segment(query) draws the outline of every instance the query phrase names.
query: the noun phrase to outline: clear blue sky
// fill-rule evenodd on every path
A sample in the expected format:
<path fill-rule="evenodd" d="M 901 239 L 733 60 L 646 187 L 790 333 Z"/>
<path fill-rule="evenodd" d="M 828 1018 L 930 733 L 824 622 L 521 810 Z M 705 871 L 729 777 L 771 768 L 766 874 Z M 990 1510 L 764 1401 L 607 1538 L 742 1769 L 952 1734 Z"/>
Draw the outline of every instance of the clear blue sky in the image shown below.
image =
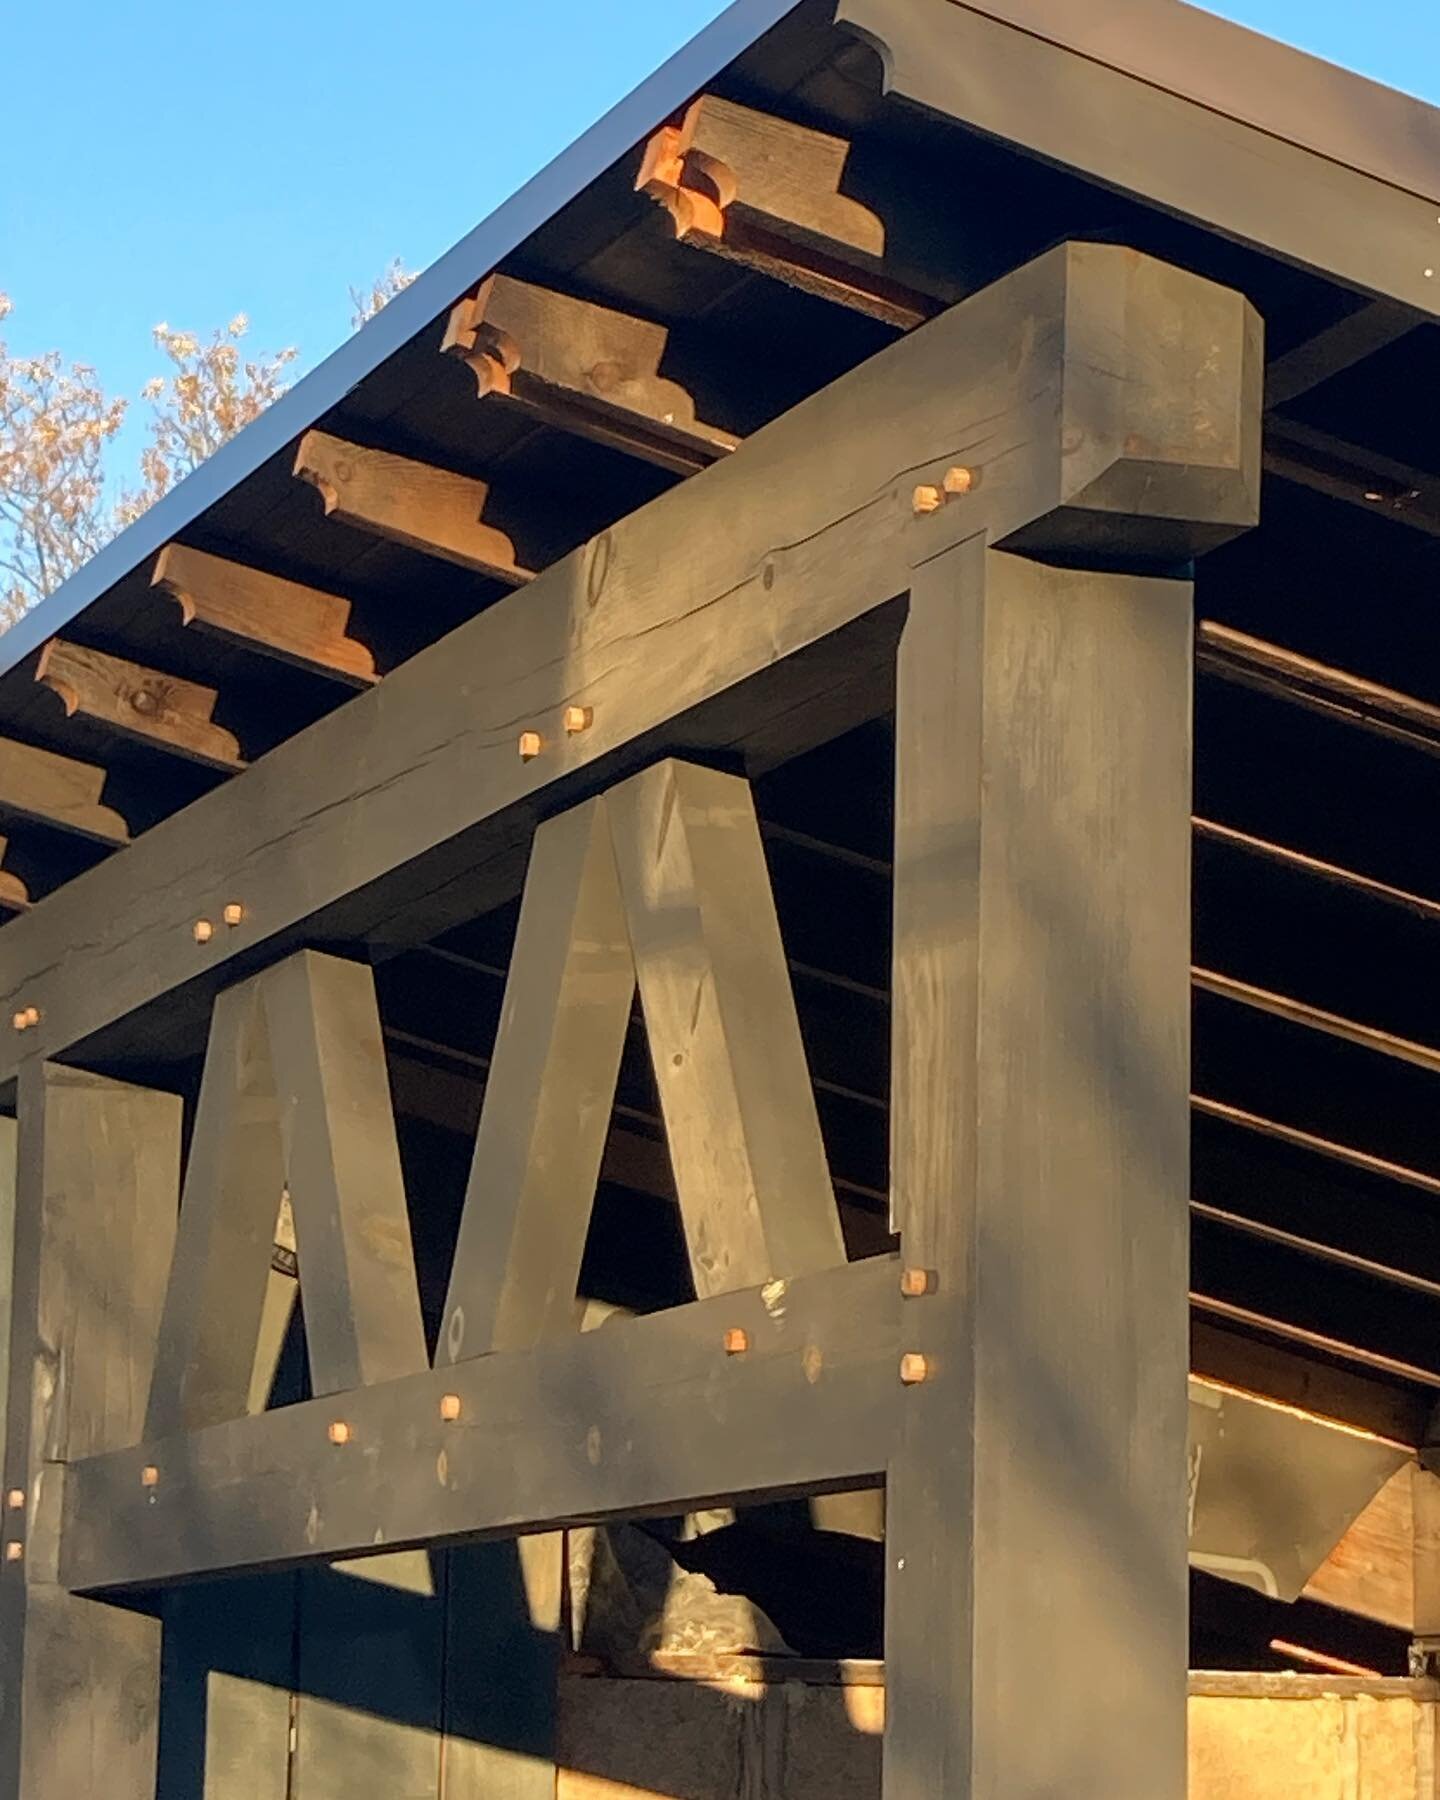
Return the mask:
<path fill-rule="evenodd" d="M 355 0 L 232 0 L 230 5 L 181 8 L 151 0 L 74 0 L 64 11 L 30 0 L 0 8 L 7 171 L 0 185 L 0 285 L 16 304 L 5 331 L 17 351 L 55 347 L 95 365 L 108 390 L 133 394 L 160 367 L 148 334 L 157 320 L 202 332 L 245 310 L 256 349 L 299 345 L 304 368 L 316 362 L 348 332 L 348 286 L 364 286 L 396 255 L 414 270 L 434 259 L 723 7 L 719 0 L 545 0 L 544 4 Z M 1440 0 L 1391 0 L 1377 7 L 1346 0 L 1218 0 L 1212 10 L 1440 102 Z"/>

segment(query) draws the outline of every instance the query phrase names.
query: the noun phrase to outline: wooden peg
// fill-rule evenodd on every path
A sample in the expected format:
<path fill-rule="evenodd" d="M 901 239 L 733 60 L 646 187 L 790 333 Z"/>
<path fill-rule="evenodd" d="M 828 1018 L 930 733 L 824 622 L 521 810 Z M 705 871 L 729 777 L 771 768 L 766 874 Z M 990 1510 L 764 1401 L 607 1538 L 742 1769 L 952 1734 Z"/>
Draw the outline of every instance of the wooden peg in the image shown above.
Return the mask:
<path fill-rule="evenodd" d="M 17 1031 L 23 1031 L 38 1025 L 42 1016 L 39 1008 L 31 1005 L 17 1011 L 13 1016 L 12 1021 L 13 1028 Z"/>
<path fill-rule="evenodd" d="M 140 1477 L 142 1488 L 153 1489 L 159 1485 L 159 1469 L 154 1465 L 147 1465 L 142 1468 Z"/>
<path fill-rule="evenodd" d="M 593 707 L 573 705 L 566 707 L 564 714 L 564 728 L 567 734 L 574 735 L 582 732 L 589 728 L 593 720 Z"/>
<path fill-rule="evenodd" d="M 900 1285 L 902 1295 L 907 1298 L 918 1298 L 934 1293 L 938 1285 L 937 1271 L 916 1267 L 907 1267 L 902 1271 Z"/>
<path fill-rule="evenodd" d="M 245 916 L 245 910 L 243 904 L 239 902 L 230 902 L 224 906 L 222 916 L 227 927 L 237 927 L 242 923 Z"/>
<path fill-rule="evenodd" d="M 746 1353 L 750 1347 L 749 1334 L 742 1328 L 734 1327 L 726 1330 L 723 1341 L 724 1348 L 727 1355 L 736 1355 Z"/>
<path fill-rule="evenodd" d="M 12 1562 L 17 1562 L 23 1559 L 24 1551 L 23 1543 L 16 1541 L 12 1541 L 6 1545 L 6 1560 Z"/>
<path fill-rule="evenodd" d="M 926 1381 L 932 1373 L 928 1359 L 923 1353 L 909 1352 L 902 1356 L 900 1364 L 900 1379 L 904 1385 L 917 1385 Z"/>
<path fill-rule="evenodd" d="M 22 1510 L 26 1502 L 25 1492 L 17 1488 L 10 1490 L 7 1496 L 7 1503 L 10 1510 Z"/>
<path fill-rule="evenodd" d="M 459 1419 L 461 1412 L 461 1401 L 458 1395 L 451 1393 L 447 1393 L 442 1396 L 440 1403 L 440 1417 L 447 1422 L 453 1422 Z"/>
<path fill-rule="evenodd" d="M 943 491 L 950 496 L 960 496 L 970 492 L 974 484 L 973 472 L 968 468 L 960 466 L 954 466 L 947 470 L 942 482 Z"/>
<path fill-rule="evenodd" d="M 350 1441 L 351 1431 L 347 1422 L 336 1420 L 329 1424 L 327 1434 L 329 1441 L 332 1445 L 343 1446 Z"/>
<path fill-rule="evenodd" d="M 912 496 L 912 510 L 918 517 L 931 514 L 943 506 L 945 496 L 940 488 L 932 484 L 920 484 L 914 488 Z"/>
<path fill-rule="evenodd" d="M 210 941 L 213 936 L 214 928 L 212 923 L 207 919 L 201 919 L 194 922 L 192 933 L 195 942 L 202 945 Z"/>
<path fill-rule="evenodd" d="M 523 761 L 532 760 L 539 756 L 543 747 L 543 741 L 539 732 L 530 730 L 520 732 L 518 742 L 518 753 Z"/>

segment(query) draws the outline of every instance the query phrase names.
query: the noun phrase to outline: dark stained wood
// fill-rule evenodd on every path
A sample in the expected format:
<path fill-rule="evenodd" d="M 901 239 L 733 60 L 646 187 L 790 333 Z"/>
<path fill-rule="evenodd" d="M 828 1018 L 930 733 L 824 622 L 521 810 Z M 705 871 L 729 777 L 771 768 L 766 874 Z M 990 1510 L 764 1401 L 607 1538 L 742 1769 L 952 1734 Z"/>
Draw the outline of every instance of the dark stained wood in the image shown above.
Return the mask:
<path fill-rule="evenodd" d="M 151 582 L 176 601 L 185 623 L 267 655 L 364 687 L 376 679 L 375 659 L 367 647 L 346 635 L 351 608 L 349 600 L 175 542 L 161 549 Z"/>
<path fill-rule="evenodd" d="M 636 184 L 672 214 L 678 239 L 726 256 L 907 330 L 932 315 L 941 303 L 935 295 L 906 286 L 885 266 L 886 234 L 882 219 L 842 190 L 850 144 L 846 140 L 707 94 L 692 102 L 679 126 L 663 126 L 648 142 Z"/>
<path fill-rule="evenodd" d="M 898 1267 L 882 1257 L 793 1280 L 780 1296 L 759 1290 L 723 1295 L 639 1318 L 610 1320 L 596 1330 L 311 1402 L 74 1465 L 67 1484 L 61 1579 L 76 1591 L 148 1585 L 209 1571 L 372 1554 L 380 1547 L 507 1534 L 644 1513 L 674 1513 L 732 1492 L 764 1498 L 875 1479 L 888 1459 L 895 1424 L 899 1317 Z M 724 1333 L 744 1329 L 752 1347 L 743 1355 L 726 1354 Z M 459 1398 L 459 1418 L 444 1420 L 439 1401 L 448 1392 Z M 343 1446 L 328 1441 L 328 1427 L 339 1418 L 350 1428 Z M 158 1485 L 142 1491 L 140 1469 L 158 1467 Z"/>
<path fill-rule="evenodd" d="M 516 565 L 513 543 L 504 533 L 483 521 L 489 491 L 486 483 L 401 456 L 362 447 L 312 429 L 301 439 L 293 472 L 319 491 L 327 517 L 517 586 L 531 577 Z"/>
<path fill-rule="evenodd" d="M 82 716 L 120 733 L 231 773 L 244 766 L 236 735 L 214 724 L 211 717 L 218 695 L 217 690 L 57 638 L 47 644 L 37 665 L 36 679 L 56 693 L 68 716 Z"/>
<path fill-rule="evenodd" d="M 750 787 L 743 779 L 671 760 L 626 781 L 607 795 L 616 858 L 696 1293 L 702 1297 L 816 1271 L 843 1262 L 845 1253 Z"/>
<path fill-rule="evenodd" d="M 1271 362 L 1267 368 L 1265 390 L 1267 408 L 1281 407 L 1412 332 L 1421 321 L 1412 309 L 1384 301 L 1373 301 L 1363 305 Z"/>
<path fill-rule="evenodd" d="M 665 326 L 504 275 L 494 275 L 452 309 L 441 348 L 464 361 L 475 376 L 479 396 L 505 398 L 539 418 L 603 443 L 613 444 L 675 472 L 690 474 L 727 454 L 739 441 L 731 434 L 697 420 L 695 399 L 680 383 L 661 375 L 670 333 Z"/>
<path fill-rule="evenodd" d="M 648 732 L 758 676 L 746 699 L 746 730 L 761 732 L 820 694 L 856 681 L 855 651 L 837 633 L 906 589 L 909 564 L 981 530 L 1031 543 L 1112 538 L 1122 519 L 1129 545 L 1171 558 L 1237 534 L 1254 516 L 1256 434 L 1247 420 L 1261 380 L 1254 314 L 1214 285 L 1111 245 L 1062 246 L 933 320 L 753 436 L 733 456 L 653 502 L 397 670 L 383 683 L 257 762 L 241 795 L 210 794 L 148 833 L 143 850 L 76 879 L 8 927 L 2 1012 L 33 1002 L 44 1016 L 29 1040 L 39 1050 L 72 1044 L 172 987 L 175 947 L 222 894 L 264 895 L 264 911 L 210 945 L 207 970 L 367 889 L 347 912 L 347 935 L 378 928 L 398 907 L 379 878 L 492 819 L 447 866 L 451 885 L 427 901 L 426 934 L 476 911 L 475 868 L 490 862 L 507 883 L 528 829 L 522 810 L 541 789 L 630 755 Z M 969 491 L 922 518 L 912 512 L 912 488 L 963 462 L 975 475 Z M 528 725 L 542 733 L 543 753 L 526 762 L 517 753 L 517 732 Z M 1164 368 L 1189 397 L 1179 419 L 1158 385 Z M 573 704 L 591 708 L 590 728 L 567 736 L 562 713 Z M 18 1046 L 6 1045 L 0 1077 L 12 1075 Z M 829 639 L 814 661 L 787 661 Z"/>
<path fill-rule="evenodd" d="M 1334 164 L 1325 164 L 1297 146 L 1138 78 L 960 4 L 913 6 L 909 0 L 841 0 L 836 17 L 883 51 L 887 91 L 1160 207 L 1334 277 L 1358 290 L 1400 301 L 1430 315 L 1440 314 L 1440 255 L 1436 255 L 1436 202 Z M 1085 29 L 1089 8 L 1050 19 L 1049 37 Z M 1173 17 L 1194 29 L 1193 13 L 1166 2 L 1167 25 L 1142 34 L 1151 43 L 1168 35 Z M 1420 142 L 1405 126 L 1391 135 L 1391 147 L 1413 152 Z M 1323 106 L 1309 115 L 1330 129 L 1340 115 Z M 1270 101 L 1284 98 L 1285 83 L 1266 84 Z M 1309 80 L 1324 65 L 1298 58 Z M 1222 71 L 1227 87 L 1235 78 L 1228 54 Z M 1347 133 L 1352 142 L 1365 142 L 1364 126 Z"/>
<path fill-rule="evenodd" d="M 140 1433 L 176 1211 L 181 1113 L 179 1099 L 36 1061 L 22 1078 L 4 1479 L 6 1557 L 0 1565 L 0 1644 L 6 1676 L 0 1684 L 0 1793 L 21 1800 L 85 1793 L 149 1794 L 155 1777 L 160 1638 L 158 1620 L 71 1596 L 57 1581 L 64 1465 L 133 1443 Z M 20 1510 L 7 1503 L 12 1489 L 25 1495 Z M 137 1469 L 133 1489 L 145 1501 Z"/>
<path fill-rule="evenodd" d="M 901 651 L 897 701 L 896 893 L 892 1131 L 894 1206 L 905 1265 L 935 1271 L 934 1293 L 904 1303 L 902 1349 L 923 1358 L 924 1381 L 906 1391 L 887 1491 L 887 1800 L 932 1800 L 936 1794 L 1125 1793 L 1184 1800 L 1187 1635 L 1185 1447 L 1191 591 L 1187 583 L 1053 569 L 987 550 L 979 539 L 917 570 Z M 1042 1718 L 1024 1697 L 1036 1644 L 1084 1643 L 1072 1682 L 1050 1675 Z"/>
<path fill-rule="evenodd" d="M 1297 421 L 1271 416 L 1266 429 L 1265 466 L 1269 472 L 1366 511 L 1403 524 L 1433 537 L 1440 536 L 1440 483 L 1435 476 Z"/>

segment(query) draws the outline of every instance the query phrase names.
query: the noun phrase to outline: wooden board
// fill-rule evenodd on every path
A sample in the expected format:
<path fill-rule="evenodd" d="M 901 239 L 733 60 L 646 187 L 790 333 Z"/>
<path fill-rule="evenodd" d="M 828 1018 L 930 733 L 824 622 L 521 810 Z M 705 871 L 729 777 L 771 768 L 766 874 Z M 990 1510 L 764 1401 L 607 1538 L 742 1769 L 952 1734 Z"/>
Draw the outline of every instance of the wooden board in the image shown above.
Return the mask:
<path fill-rule="evenodd" d="M 45 647 L 36 668 L 36 679 L 55 693 L 69 716 L 81 716 L 113 731 L 230 773 L 244 765 L 236 735 L 214 724 L 211 715 L 218 697 L 217 690 L 55 637 Z"/>

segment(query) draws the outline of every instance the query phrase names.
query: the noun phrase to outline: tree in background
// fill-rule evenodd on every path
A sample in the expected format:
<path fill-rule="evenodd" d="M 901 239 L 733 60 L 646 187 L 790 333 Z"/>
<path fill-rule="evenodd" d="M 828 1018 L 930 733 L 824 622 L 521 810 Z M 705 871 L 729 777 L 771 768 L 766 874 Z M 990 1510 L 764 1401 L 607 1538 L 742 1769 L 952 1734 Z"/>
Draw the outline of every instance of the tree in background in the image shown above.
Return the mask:
<path fill-rule="evenodd" d="M 170 366 L 144 386 L 142 397 L 151 407 L 148 440 L 141 452 L 138 485 L 120 481 L 118 503 L 107 495 L 107 449 L 126 417 L 128 401 L 106 395 L 91 367 L 65 363 L 57 350 L 32 358 L 15 357 L 0 338 L 0 631 L 4 630 L 88 560 L 114 533 L 149 507 L 285 391 L 296 348 L 251 358 L 241 351 L 249 320 L 241 313 L 206 339 L 162 324 L 154 328 L 154 342 Z M 396 259 L 367 292 L 349 290 L 356 329 L 414 279 Z M 0 323 L 11 311 L 11 301 L 0 292 Z"/>

